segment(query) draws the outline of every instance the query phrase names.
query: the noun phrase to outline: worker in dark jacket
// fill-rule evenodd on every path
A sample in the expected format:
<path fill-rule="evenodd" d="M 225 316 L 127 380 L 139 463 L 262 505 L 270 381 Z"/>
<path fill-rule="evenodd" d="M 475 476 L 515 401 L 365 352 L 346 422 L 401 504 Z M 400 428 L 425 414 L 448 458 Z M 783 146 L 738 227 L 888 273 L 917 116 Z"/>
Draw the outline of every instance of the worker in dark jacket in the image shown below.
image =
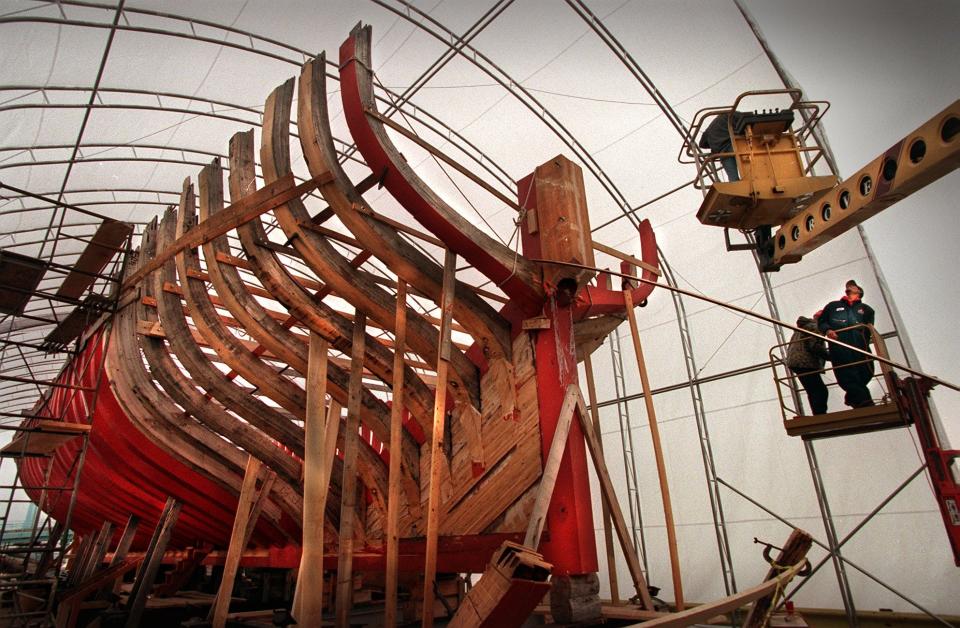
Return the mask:
<path fill-rule="evenodd" d="M 828 391 L 822 377 L 825 360 L 830 357 L 824 341 L 819 337 L 796 330 L 791 338 L 787 349 L 786 364 L 798 378 L 806 392 L 813 414 L 823 414 L 827 412 Z M 796 326 L 802 329 L 815 334 L 819 334 L 816 321 L 820 312 L 813 319 L 801 316 L 796 320 Z"/>
<path fill-rule="evenodd" d="M 732 128 L 736 128 L 740 120 L 745 114 L 738 111 L 733 111 L 728 114 L 722 113 L 714 117 L 713 121 L 709 124 L 701 137 L 698 147 L 710 150 L 711 154 L 733 152 L 732 142 L 728 122 Z M 737 164 L 735 156 L 731 155 L 720 159 L 728 178 L 731 182 L 740 180 Z"/>
<path fill-rule="evenodd" d="M 840 330 L 861 324 L 873 325 L 874 321 L 874 310 L 862 301 L 864 291 L 853 279 L 846 283 L 845 295 L 841 299 L 828 303 L 823 309 L 823 313 L 819 319 L 818 327 L 829 339 L 836 340 L 866 351 L 869 347 L 870 333 L 864 328 Z M 845 404 L 854 408 L 874 405 L 867 386 L 873 375 L 874 363 L 868 357 L 841 346 L 831 344 L 829 350 L 831 362 L 835 369 L 835 374 L 838 384 L 845 392 Z"/>

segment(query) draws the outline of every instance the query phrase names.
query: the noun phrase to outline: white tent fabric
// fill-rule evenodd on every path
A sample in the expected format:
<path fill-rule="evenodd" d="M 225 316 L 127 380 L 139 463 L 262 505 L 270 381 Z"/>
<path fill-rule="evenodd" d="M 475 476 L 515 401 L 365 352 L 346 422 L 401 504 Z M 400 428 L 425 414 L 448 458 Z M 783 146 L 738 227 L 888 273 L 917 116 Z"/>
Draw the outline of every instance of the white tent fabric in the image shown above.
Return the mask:
<path fill-rule="evenodd" d="M 324 50 L 335 64 L 340 44 L 357 21 L 373 24 L 375 73 L 383 86 L 400 93 L 449 48 L 450 34 L 437 39 L 403 17 L 427 20 L 399 2 L 128 0 L 119 12 L 116 3 L 4 0 L 0 13 L 0 182 L 40 194 L 142 226 L 178 197 L 182 180 L 225 151 L 231 134 L 259 124 L 264 98 L 309 56 Z M 575 157 L 543 120 L 549 111 L 584 148 L 622 195 L 622 201 L 586 173 L 591 224 L 601 225 L 689 180 L 694 169 L 676 163 L 681 138 L 639 83 L 567 3 L 533 0 L 503 3 L 430 0 L 413 5 L 452 33 L 463 34 L 492 7 L 503 10 L 470 43 L 542 103 L 531 111 L 464 56 L 449 61 L 403 108 L 412 116 L 430 113 L 478 147 L 484 164 L 495 163 L 515 181 L 560 152 Z M 842 174 L 856 170 L 955 99 L 960 81 L 960 6 L 951 2 L 759 2 L 746 2 L 777 55 L 812 98 L 834 103 L 824 123 Z M 788 323 L 838 297 L 844 281 L 855 277 L 865 288 L 881 332 L 898 331 L 913 365 L 948 381 L 960 381 L 960 366 L 954 357 L 960 332 L 944 318 L 957 308 L 960 291 L 949 278 L 960 228 L 951 215 L 960 182 L 955 172 L 866 224 L 874 260 L 854 230 L 770 277 L 780 313 Z M 780 80 L 733 1 L 613 1 L 587 2 L 686 122 L 702 107 L 729 105 L 743 90 L 781 87 Z M 718 477 L 823 541 L 823 525 L 802 443 L 785 435 L 771 374 L 763 370 L 706 384 L 701 387 Z M 932 612 L 960 614 L 960 585 L 930 487 L 921 475 L 846 545 L 843 552 L 849 559 Z M 677 521 L 686 599 L 705 601 L 725 594 L 690 392 L 683 387 L 655 396 Z M 642 208 L 681 287 L 769 315 L 756 267 L 750 253 L 725 251 L 722 232 L 699 225 L 695 216 L 702 194 L 689 187 Z M 841 538 L 922 463 L 909 429 L 819 441 L 816 450 L 838 534 Z M 770 325 L 703 302 L 685 299 L 699 378 L 761 363 L 776 340 Z M 661 505 L 643 402 L 628 402 L 651 584 L 664 587 L 661 597 L 672 599 Z M 409 142 L 396 138 L 407 159 L 423 178 L 464 214 L 509 243 L 514 230 L 513 211 Z M 725 487 L 721 489 L 736 579 L 742 589 L 765 573 L 754 536 L 778 544 L 790 529 Z M 673 300 L 658 290 L 638 316 L 653 389 L 687 382 Z M 53 244 L 42 240 L 61 218 L 47 203 L 5 192 L 0 200 L 0 246 L 28 255 L 50 256 Z M 857 609 L 918 609 L 848 565 L 847 570 Z M 628 500 L 617 406 L 606 404 L 601 413 L 604 446 L 624 508 Z M 796 596 L 800 606 L 842 608 L 834 572 L 828 563 Z M 636 231 L 622 218 L 594 232 L 596 241 L 638 254 Z M 609 342 L 593 356 L 601 403 L 615 398 Z M 944 431 L 960 443 L 957 395 L 936 391 Z M 641 391 L 626 324 L 620 330 L 627 396 Z M 8 412 L 31 407 L 37 391 L 11 385 L 0 404 Z M 444 131 L 438 134 L 413 124 L 427 140 L 456 155 L 490 181 L 493 176 L 459 153 Z M 385 190 L 372 190 L 366 197 L 381 214 L 408 220 Z M 69 211 L 61 233 L 90 236 L 98 221 Z M 62 237 L 56 240 L 56 261 L 69 265 L 83 245 Z M 37 378 L 53 377 L 62 361 L 29 365 Z M 26 373 L 27 366 L 4 353 L 3 372 Z M 342 115 L 333 116 L 334 132 L 350 145 Z M 35 327 L 16 337 L 40 340 L 49 329 Z M 355 181 L 369 173 L 360 163 L 349 163 Z M 601 556 L 603 541 L 598 501 L 595 515 Z M 619 565 L 621 594 L 629 581 L 625 565 Z M 340 97 L 332 83 L 330 105 L 338 113 Z M 598 265 L 614 267 L 615 259 L 599 254 Z M 890 341 L 897 359 L 905 358 L 898 342 Z M 301 158 L 294 166 L 298 176 L 307 174 Z M 41 286 L 57 287 L 53 274 Z"/>

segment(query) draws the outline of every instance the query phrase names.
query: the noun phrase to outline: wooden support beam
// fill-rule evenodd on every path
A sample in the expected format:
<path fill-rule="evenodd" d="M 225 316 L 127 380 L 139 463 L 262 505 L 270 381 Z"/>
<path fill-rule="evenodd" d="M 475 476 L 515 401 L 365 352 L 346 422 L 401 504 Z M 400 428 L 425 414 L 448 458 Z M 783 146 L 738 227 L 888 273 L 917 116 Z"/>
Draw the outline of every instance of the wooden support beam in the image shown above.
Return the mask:
<path fill-rule="evenodd" d="M 107 547 L 112 536 L 114 525 L 112 521 L 104 521 L 92 547 L 89 558 L 79 575 L 78 583 L 86 580 L 94 574 L 100 566 L 106 553 Z"/>
<path fill-rule="evenodd" d="M 578 401 L 578 414 L 580 418 L 582 431 L 596 471 L 603 498 L 609 508 L 613 523 L 632 578 L 635 589 L 643 607 L 647 610 L 654 610 L 654 605 L 641 569 L 640 562 L 622 513 L 603 455 L 599 435 L 588 418 L 585 403 L 580 395 Z"/>
<path fill-rule="evenodd" d="M 618 577 L 613 546 L 610 510 L 605 499 L 601 499 L 601 503 L 608 576 L 612 604 L 619 604 Z M 597 435 L 601 433 L 599 410 L 593 369 L 590 355 L 585 355 L 584 360 L 584 368 L 594 431 Z M 602 439 L 599 443 L 601 456 L 603 454 Z"/>
<path fill-rule="evenodd" d="M 406 304 L 407 284 L 399 279 L 397 287 L 397 295 L 392 393 L 390 436 L 389 451 L 391 451 L 388 481 L 388 489 L 386 543 L 385 626 L 395 626 L 397 622 L 397 580 L 399 545 L 399 526 L 401 467 L 400 457 L 392 453 L 400 451 L 402 434 L 404 371 L 403 365 L 406 330 Z"/>
<path fill-rule="evenodd" d="M 539 544 L 547 513 L 553 494 L 560 466 L 566 447 L 567 440 L 580 393 L 578 387 L 572 383 L 566 390 L 548 455 L 545 461 L 533 508 L 530 516 L 523 545 L 535 551 Z"/>
<path fill-rule="evenodd" d="M 111 566 L 81 583 L 69 590 L 57 604 L 55 621 L 53 625 L 57 628 L 73 628 L 76 624 L 81 608 L 81 603 L 94 591 L 98 589 L 103 590 L 108 588 L 116 581 L 120 579 L 129 571 L 140 565 L 142 557 L 129 560 L 123 560 Z"/>
<path fill-rule="evenodd" d="M 328 342 L 315 332 L 311 332 L 306 385 L 307 399 L 305 422 L 304 488 L 303 533 L 302 552 L 294 600 L 294 617 L 300 625 L 320 625 L 322 621 L 323 595 L 324 514 L 329 475 L 324 464 L 326 430 L 324 426 L 324 417 L 327 375 Z M 339 423 L 339 417 L 330 420 Z"/>
<path fill-rule="evenodd" d="M 161 564 L 162 558 L 171 536 L 182 506 L 181 502 L 172 497 L 168 497 L 144 557 L 144 561 L 139 569 L 127 602 L 128 614 L 125 628 L 136 628 L 141 625 L 143 612 L 146 606 L 147 599 Z"/>
<path fill-rule="evenodd" d="M 642 349 L 631 289 L 623 290 L 626 311 L 631 331 L 640 377 L 654 451 L 662 499 L 675 599 L 675 606 L 678 611 L 684 610 L 684 604 L 679 559 L 669 486 L 653 400 Z"/>
<path fill-rule="evenodd" d="M 616 258 L 653 273 L 659 277 L 661 273 L 660 269 L 656 266 L 643 261 L 631 255 L 623 253 L 612 247 L 593 241 L 592 248 L 596 251 L 604 253 Z"/>
<path fill-rule="evenodd" d="M 75 552 L 69 564 L 69 575 L 66 583 L 67 589 L 78 583 L 93 550 L 94 538 L 91 534 L 79 539 L 79 545 L 78 541 L 74 541 Z"/>
<path fill-rule="evenodd" d="M 674 613 L 641 623 L 631 625 L 626 628 L 682 628 L 701 623 L 719 615 L 731 612 L 750 602 L 771 594 L 778 589 L 783 589 L 804 566 L 807 561 L 802 561 L 782 572 L 776 577 L 751 588 L 713 602 L 697 606 L 685 611 Z"/>
<path fill-rule="evenodd" d="M 439 345 L 432 435 L 426 539 L 423 612 L 422 623 L 423 628 L 433 628 L 434 589 L 436 580 L 437 549 L 439 525 L 441 466 L 444 462 L 443 457 L 443 447 L 445 423 L 447 384 L 451 351 L 451 327 L 455 285 L 456 255 L 448 248 L 445 253 L 441 309 L 441 323 L 439 333 Z"/>
<path fill-rule="evenodd" d="M 240 561 L 259 513 L 257 506 L 263 496 L 269 493 L 270 487 L 266 483 L 258 490 L 257 483 L 263 469 L 262 463 L 253 456 L 249 456 L 247 462 L 224 567 L 222 579 L 214 602 L 209 610 L 213 628 L 224 628 L 237 572 L 239 568 Z"/>
<path fill-rule="evenodd" d="M 140 519 L 136 515 L 130 514 L 121 536 L 113 553 L 108 569 L 112 568 L 121 563 L 125 560 L 133 541 L 140 523 Z M 103 587 L 100 592 L 101 596 L 114 591 L 119 581 L 114 580 Z"/>
<path fill-rule="evenodd" d="M 365 351 L 365 314 L 358 310 L 355 316 L 351 352 L 351 367 L 348 398 L 347 419 L 344 436 L 342 487 L 336 600 L 335 605 L 335 625 L 339 628 L 348 628 L 353 589 L 353 574 L 352 570 L 354 534 L 353 529 L 356 516 L 356 497 L 357 461 L 359 441 L 359 416 L 361 401 L 363 364 Z"/>
<path fill-rule="evenodd" d="M 189 248 L 196 248 L 267 212 L 307 193 L 319 186 L 330 181 L 332 176 L 318 176 L 295 186 L 293 174 L 288 174 L 240 199 L 183 235 L 157 254 L 152 260 L 142 266 L 124 281 L 122 289 L 125 291 L 138 284 L 141 280 L 160 268 L 177 254 Z"/>

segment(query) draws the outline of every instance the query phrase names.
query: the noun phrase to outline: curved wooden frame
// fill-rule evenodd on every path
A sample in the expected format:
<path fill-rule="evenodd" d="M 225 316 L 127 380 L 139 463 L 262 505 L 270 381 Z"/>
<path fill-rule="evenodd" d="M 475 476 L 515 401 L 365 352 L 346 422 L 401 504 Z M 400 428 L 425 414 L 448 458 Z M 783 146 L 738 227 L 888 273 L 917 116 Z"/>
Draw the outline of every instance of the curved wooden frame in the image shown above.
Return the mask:
<path fill-rule="evenodd" d="M 211 401 L 183 376 L 182 372 L 174 363 L 167 346 L 161 338 L 143 337 L 141 344 L 151 373 L 171 398 L 189 413 L 196 417 L 209 428 L 248 452 L 277 473 L 280 480 L 297 490 L 302 467 L 293 456 L 281 449 L 275 441 L 275 437 L 270 437 L 250 423 L 241 421 L 229 414 L 224 407 Z M 148 322 L 159 321 L 158 313 L 145 306 L 142 301 L 137 305 L 139 319 Z M 154 234 L 145 234 L 141 250 L 148 256 L 156 246 Z M 155 298 L 156 289 L 154 277 L 150 276 L 142 283 L 146 296 Z M 295 444 L 295 440 L 291 438 L 291 444 Z"/>
<path fill-rule="evenodd" d="M 364 273 L 358 271 L 324 236 L 309 228 L 312 219 L 300 199 L 294 199 L 274 209 L 274 215 L 284 232 L 304 261 L 332 290 L 358 308 L 387 331 L 393 332 L 395 321 L 395 299 Z M 269 184 L 290 173 L 289 139 L 290 117 L 294 79 L 290 79 L 271 93 L 265 104 L 261 157 L 264 179 Z M 459 349 L 451 348 L 450 363 L 453 368 L 451 390 L 459 400 L 479 407 L 479 376 L 477 367 Z M 408 307 L 407 316 L 407 344 L 412 352 L 417 353 L 429 364 L 436 364 L 439 357 L 436 328 L 419 313 Z"/>
<path fill-rule="evenodd" d="M 352 342 L 352 322 L 309 293 L 289 275 L 274 252 L 260 245 L 267 237 L 261 221 L 257 219 L 243 225 L 237 231 L 252 270 L 264 287 L 301 323 L 330 342 L 331 348 L 349 355 Z M 230 183 L 231 197 L 239 197 L 255 189 L 252 131 L 235 134 L 230 143 Z M 424 440 L 424 426 L 429 426 L 432 414 L 433 395 L 421 378 L 407 365 L 405 371 L 406 393 L 403 400 L 419 427 L 419 442 Z M 366 336 L 365 368 L 385 382 L 392 381 L 393 355 L 389 349 L 371 336 Z M 328 377 L 331 383 L 337 382 L 328 392 L 336 395 L 341 404 L 346 405 L 348 373 L 331 363 L 328 368 Z M 261 321 L 267 331 L 282 337 L 291 333 L 281 325 L 268 317 Z M 412 435 L 404 435 L 404 449 L 411 447 L 418 452 L 418 445 L 410 442 Z M 384 443 L 389 440 L 378 429 L 377 435 Z M 415 465 L 413 478 L 420 476 Z M 365 406 L 369 398 L 365 395 Z"/>
<path fill-rule="evenodd" d="M 194 325 L 207 340 L 222 361 L 283 408 L 301 420 L 305 417 L 306 394 L 301 387 L 267 365 L 242 344 L 239 340 L 223 323 L 213 304 L 205 282 L 197 277 L 201 274 L 200 262 L 197 249 L 187 248 L 175 256 L 175 265 L 186 303 L 189 307 Z M 200 172 L 200 204 L 223 206 L 222 179 L 218 177 L 219 169 L 213 174 L 209 164 Z M 176 237 L 180 238 L 196 224 L 195 201 L 192 185 L 186 179 L 176 222 Z M 302 430 L 298 430 L 297 440 L 303 442 Z"/>
<path fill-rule="evenodd" d="M 134 308 L 129 306 L 118 312 L 114 320 L 115 332 L 108 348 L 106 373 L 117 400 L 132 423 L 166 453 L 182 464 L 220 487 L 233 497 L 238 495 L 241 482 L 240 470 L 246 461 L 243 453 L 181 411 L 158 387 L 148 373 L 141 357 Z M 148 477 L 158 472 L 167 474 L 172 484 L 186 496 L 196 494 L 195 500 L 206 501 L 210 498 L 198 492 L 200 489 L 182 481 L 172 470 L 151 468 L 142 472 Z M 264 510 L 264 520 L 279 523 L 280 515 L 276 505 L 268 504 Z M 228 521 L 233 517 L 231 508 L 223 504 L 223 513 Z M 126 460 L 128 465 L 143 466 L 147 462 L 136 459 Z M 229 539 L 229 527 L 223 526 L 223 530 L 216 535 Z M 224 518 L 211 514 L 201 513 L 217 523 Z M 161 503 L 166 496 L 156 494 L 155 498 Z M 188 508 L 184 521 L 191 514 Z"/>
<path fill-rule="evenodd" d="M 226 379 L 194 342 L 183 311 L 180 297 L 164 287 L 175 283 L 177 272 L 174 261 L 170 260 L 152 275 L 153 287 L 161 323 L 165 330 L 168 344 L 172 352 L 197 384 L 226 408 L 291 449 L 295 454 L 302 457 L 303 451 L 303 430 L 294 425 L 288 417 Z M 173 211 L 168 210 L 160 224 L 157 241 L 158 250 L 175 239 L 176 219 Z M 190 212 L 191 197 L 185 189 L 182 201 Z M 191 309 L 191 316 L 198 314 Z"/>
<path fill-rule="evenodd" d="M 338 218 L 368 250 L 374 251 L 397 276 L 439 304 L 442 290 L 442 267 L 400 237 L 396 230 L 373 218 L 372 210 L 352 184 L 338 161 L 329 122 L 326 88 L 325 55 L 321 55 L 303 65 L 300 76 L 298 100 L 298 125 L 300 144 L 312 177 L 325 172 L 333 175 L 333 182 L 320 186 L 320 192 Z M 482 346 L 484 355 L 488 358 L 499 355 L 509 358 L 512 351 L 510 324 L 466 284 L 457 280 L 453 315 Z"/>
<path fill-rule="evenodd" d="M 545 297 L 541 282 L 540 267 L 495 240 L 472 224 L 447 204 L 420 179 L 393 144 L 380 121 L 367 115 L 367 111 L 377 112 L 372 79 L 371 31 L 369 26 L 358 25 L 342 45 L 339 54 L 341 93 L 346 120 L 357 147 L 372 170 L 382 174 L 382 185 L 425 227 L 517 301 L 529 316 L 540 311 Z"/>

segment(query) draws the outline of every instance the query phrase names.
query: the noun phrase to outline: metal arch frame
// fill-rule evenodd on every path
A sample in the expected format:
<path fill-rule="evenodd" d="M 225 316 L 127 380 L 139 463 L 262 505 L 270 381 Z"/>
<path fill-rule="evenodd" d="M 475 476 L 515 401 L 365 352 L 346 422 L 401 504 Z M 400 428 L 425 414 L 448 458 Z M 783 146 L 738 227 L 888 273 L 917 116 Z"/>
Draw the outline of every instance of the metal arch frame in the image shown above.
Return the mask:
<path fill-rule="evenodd" d="M 65 4 L 78 4 L 78 5 L 82 4 L 86 5 L 89 4 L 93 4 L 91 3 L 81 3 L 77 2 L 75 3 L 65 2 Z M 218 44 L 223 45 L 224 42 L 217 42 Z M 199 23 L 199 21 L 196 22 Z"/>
<path fill-rule="evenodd" d="M 301 60 L 294 60 L 246 45 L 200 36 L 195 33 L 186 33 L 155 28 L 126 25 L 117 25 L 117 30 L 168 36 L 193 40 L 231 48 L 270 58 L 299 67 L 302 61 L 312 56 L 311 52 L 280 43 L 253 33 L 207 21 L 188 18 L 174 14 L 130 8 L 124 8 L 124 13 L 139 13 L 191 24 L 195 23 L 248 37 L 251 41 L 258 40 L 293 51 L 302 56 Z M 456 146 L 470 159 L 509 189 L 504 179 L 514 184 L 513 179 L 497 163 L 461 134 L 424 109 L 416 107 L 428 120 L 423 120 L 412 111 L 404 111 L 407 115 L 446 139 L 457 138 Z M 8 23 L 45 23 L 92 28 L 111 28 L 105 23 L 57 18 L 21 17 L 19 18 L 0 18 L 0 25 Z M 109 9 L 116 8 L 108 5 L 67 0 L 59 4 Z M 392 101 L 378 95 L 377 99 L 389 105 Z M 386 93 L 396 96 L 391 90 L 383 88 Z M 339 79 L 333 74 L 327 73 L 330 78 Z M 328 66 L 336 67 L 333 62 L 328 62 Z M 474 153 L 462 148 L 468 146 Z M 146 94 L 150 94 L 149 90 L 144 90 Z"/>
<path fill-rule="evenodd" d="M 391 6 L 384 0 L 371 0 L 371 1 L 410 22 L 448 47 L 456 49 L 456 53 L 489 76 L 528 109 L 550 129 L 581 161 L 635 226 L 640 222 L 628 212 L 630 208 L 624 196 L 597 163 L 593 157 L 576 138 L 540 101 L 479 50 L 462 41 L 458 36 L 436 20 L 405 0 L 395 0 L 406 9 L 406 13 Z M 413 17 L 413 12 L 445 33 L 445 37 L 423 22 Z M 464 50 L 469 51 L 469 56 Z"/>
<path fill-rule="evenodd" d="M 592 157 L 584 150 L 577 150 L 582 147 L 557 120 L 557 127 L 548 124 L 557 135 L 580 157 L 587 163 L 590 170 L 617 202 L 621 209 L 631 222 L 636 222 L 636 219 L 631 212 L 626 211 L 627 207 L 625 200 L 613 184 L 607 185 L 608 177 L 597 167 L 596 171 L 592 166 L 595 163 Z M 505 88 L 519 98 L 516 93 L 512 88 L 512 86 L 520 87 L 510 79 L 508 84 L 497 79 L 501 84 Z M 556 120 L 541 104 L 540 108 L 543 113 L 555 121 Z M 521 89 L 535 104 L 539 105 L 539 102 L 527 92 Z M 534 107 L 527 102 L 523 103 L 532 111 L 536 112 Z M 418 26 L 427 30 L 426 27 L 418 23 Z M 458 53 L 463 54 L 461 50 L 457 50 Z M 437 37 L 442 41 L 444 39 Z M 570 137 L 564 137 L 565 134 Z"/>

